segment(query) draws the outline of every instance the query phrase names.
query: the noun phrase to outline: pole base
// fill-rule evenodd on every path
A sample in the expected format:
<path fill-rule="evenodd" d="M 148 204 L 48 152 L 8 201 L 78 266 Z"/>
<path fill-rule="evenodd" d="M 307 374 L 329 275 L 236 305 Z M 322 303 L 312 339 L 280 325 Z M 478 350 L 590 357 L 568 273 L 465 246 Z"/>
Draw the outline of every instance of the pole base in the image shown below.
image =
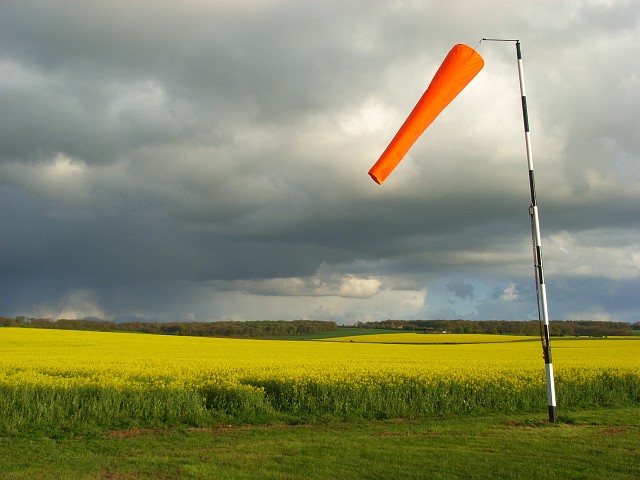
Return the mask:
<path fill-rule="evenodd" d="M 550 423 L 554 423 L 558 421 L 557 407 L 555 406 L 550 405 L 549 407 L 548 405 L 549 421 Z"/>

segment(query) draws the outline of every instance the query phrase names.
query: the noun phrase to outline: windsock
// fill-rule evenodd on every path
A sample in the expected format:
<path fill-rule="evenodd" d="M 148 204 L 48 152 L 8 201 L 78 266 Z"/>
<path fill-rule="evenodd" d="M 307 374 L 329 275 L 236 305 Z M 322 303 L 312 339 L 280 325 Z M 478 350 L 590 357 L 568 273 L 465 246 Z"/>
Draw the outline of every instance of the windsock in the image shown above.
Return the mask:
<path fill-rule="evenodd" d="M 472 48 L 462 44 L 457 44 L 450 51 L 439 68 L 427 89 L 381 156 L 368 173 L 376 183 L 381 184 L 395 168 L 418 138 L 443 110 L 468 84 L 484 66 L 484 62 L 481 56 Z"/>

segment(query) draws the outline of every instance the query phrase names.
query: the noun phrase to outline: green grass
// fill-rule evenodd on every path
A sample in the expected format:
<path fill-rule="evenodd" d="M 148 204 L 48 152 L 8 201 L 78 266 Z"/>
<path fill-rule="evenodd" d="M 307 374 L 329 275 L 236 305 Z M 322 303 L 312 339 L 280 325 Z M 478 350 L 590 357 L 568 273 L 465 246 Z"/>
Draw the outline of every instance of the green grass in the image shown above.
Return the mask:
<path fill-rule="evenodd" d="M 640 410 L 633 408 L 622 409 L 562 412 L 559 424 L 549 424 L 542 415 L 495 415 L 483 417 L 460 416 L 409 420 L 366 421 L 320 425 L 231 427 L 224 425 L 206 429 L 152 430 L 115 431 L 82 438 L 52 439 L 39 436 L 0 439 L 0 479 L 256 479 L 514 479 L 640 479 Z"/>
<path fill-rule="evenodd" d="M 331 338 L 337 338 L 349 336 L 382 334 L 407 333 L 406 331 L 387 329 L 361 328 L 354 327 L 339 327 L 336 329 L 328 331 L 302 335 L 290 336 L 274 336 L 252 337 L 255 338 L 281 340 L 311 340 Z"/>

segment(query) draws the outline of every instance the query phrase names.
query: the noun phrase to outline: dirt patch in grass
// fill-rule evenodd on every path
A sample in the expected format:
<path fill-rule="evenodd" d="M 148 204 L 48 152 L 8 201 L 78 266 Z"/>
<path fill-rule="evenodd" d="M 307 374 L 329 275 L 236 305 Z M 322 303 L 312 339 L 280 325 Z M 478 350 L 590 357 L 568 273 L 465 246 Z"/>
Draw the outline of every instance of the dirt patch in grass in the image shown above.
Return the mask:
<path fill-rule="evenodd" d="M 605 428 L 601 433 L 600 431 L 600 436 L 605 437 L 612 437 L 619 436 L 625 434 L 631 430 L 632 430 L 632 427 L 626 426 L 614 426 Z"/>

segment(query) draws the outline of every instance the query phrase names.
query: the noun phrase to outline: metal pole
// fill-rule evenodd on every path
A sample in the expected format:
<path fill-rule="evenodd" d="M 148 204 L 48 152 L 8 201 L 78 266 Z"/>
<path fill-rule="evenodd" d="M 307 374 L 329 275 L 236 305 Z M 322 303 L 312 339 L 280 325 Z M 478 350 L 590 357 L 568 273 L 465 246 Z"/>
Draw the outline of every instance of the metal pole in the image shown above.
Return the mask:
<path fill-rule="evenodd" d="M 539 320 L 542 325 L 541 336 L 545 366 L 549 421 L 553 423 L 557 421 L 557 410 L 554 377 L 550 341 L 548 308 L 544 278 L 541 245 L 541 238 L 538 209 L 536 194 L 533 160 L 531 146 L 528 115 L 521 50 L 519 40 L 486 39 L 481 40 L 494 41 L 504 41 L 515 42 L 518 66 L 518 72 L 521 96 L 527 159 L 531 200 L 529 211 L 531 217 L 532 231 L 532 236 L 534 244 L 534 270 L 537 296 Z"/>

